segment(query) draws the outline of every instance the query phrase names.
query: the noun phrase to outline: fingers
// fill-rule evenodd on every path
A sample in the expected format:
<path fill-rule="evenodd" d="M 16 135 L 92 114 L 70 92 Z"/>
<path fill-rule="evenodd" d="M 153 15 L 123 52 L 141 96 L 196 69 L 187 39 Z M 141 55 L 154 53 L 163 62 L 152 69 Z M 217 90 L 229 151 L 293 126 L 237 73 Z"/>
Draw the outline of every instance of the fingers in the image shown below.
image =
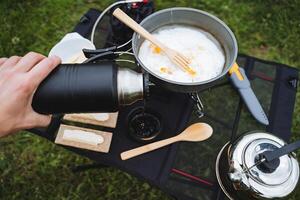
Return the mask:
<path fill-rule="evenodd" d="M 41 82 L 42 82 L 53 69 L 60 64 L 61 61 L 59 57 L 55 56 L 50 56 L 52 57 L 46 58 L 44 59 L 35 66 L 28 72 L 30 77 L 34 82 L 36 88 Z"/>
<path fill-rule="evenodd" d="M 27 72 L 29 71 L 37 64 L 45 58 L 46 57 L 38 53 L 32 52 L 31 52 L 27 54 L 22 58 L 20 59 L 16 66 L 15 65 L 16 70 L 23 72 Z"/>
<path fill-rule="evenodd" d="M 10 68 L 14 66 L 18 63 L 21 58 L 22 57 L 17 56 L 13 56 L 9 58 L 2 64 L 1 68 Z"/>
<path fill-rule="evenodd" d="M 0 58 L 0 68 L 1 66 L 1 65 L 9 58 Z"/>

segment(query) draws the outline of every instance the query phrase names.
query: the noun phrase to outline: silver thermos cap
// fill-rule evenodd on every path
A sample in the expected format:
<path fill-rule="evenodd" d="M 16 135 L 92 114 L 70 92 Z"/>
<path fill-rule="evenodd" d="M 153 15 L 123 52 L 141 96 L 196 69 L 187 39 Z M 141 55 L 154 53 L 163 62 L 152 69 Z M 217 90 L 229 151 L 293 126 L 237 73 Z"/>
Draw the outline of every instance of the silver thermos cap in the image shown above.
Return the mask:
<path fill-rule="evenodd" d="M 137 73 L 136 72 L 126 68 L 119 68 L 117 74 L 117 88 L 119 105 L 129 105 L 135 102 L 144 98 L 145 91 L 143 90 L 145 89 L 144 84 L 144 79 L 143 74 Z"/>

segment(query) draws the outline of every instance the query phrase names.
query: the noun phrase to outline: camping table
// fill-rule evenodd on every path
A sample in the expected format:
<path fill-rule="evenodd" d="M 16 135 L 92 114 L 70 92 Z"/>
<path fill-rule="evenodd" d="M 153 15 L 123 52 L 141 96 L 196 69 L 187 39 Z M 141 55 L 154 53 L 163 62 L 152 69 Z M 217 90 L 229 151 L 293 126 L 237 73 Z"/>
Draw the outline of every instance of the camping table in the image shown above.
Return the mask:
<path fill-rule="evenodd" d="M 190 124 L 196 122 L 207 122 L 214 128 L 214 135 L 207 141 L 196 143 L 181 142 L 122 162 L 119 154 L 123 151 L 142 145 L 128 137 L 126 129 L 126 119 L 131 110 L 141 105 L 142 102 L 120 109 L 116 128 L 113 130 L 113 138 L 109 153 L 101 153 L 64 146 L 66 149 L 95 161 L 95 163 L 120 169 L 149 183 L 158 187 L 176 199 L 225 199 L 217 183 L 215 175 L 215 160 L 219 151 L 225 143 L 248 131 L 259 130 L 270 132 L 282 138 L 286 141 L 290 140 L 292 119 L 298 82 L 298 70 L 285 65 L 261 60 L 256 58 L 240 54 L 237 61 L 239 65 L 245 68 L 247 75 L 251 81 L 252 87 L 268 116 L 270 122 L 269 126 L 264 126 L 255 121 L 246 108 L 238 94 L 227 79 L 209 89 L 199 93 L 204 106 L 204 117 L 198 118 L 197 110 L 189 95 L 163 91 L 159 89 L 155 90 L 147 105 L 160 113 L 163 124 L 162 134 L 156 139 L 163 139 L 177 134 Z M 74 30 L 85 37 L 89 36 L 92 26 L 100 12 L 92 9 L 84 15 Z M 54 142 L 56 133 L 61 123 L 62 116 L 56 115 L 47 129 L 32 129 L 31 132 Z"/>

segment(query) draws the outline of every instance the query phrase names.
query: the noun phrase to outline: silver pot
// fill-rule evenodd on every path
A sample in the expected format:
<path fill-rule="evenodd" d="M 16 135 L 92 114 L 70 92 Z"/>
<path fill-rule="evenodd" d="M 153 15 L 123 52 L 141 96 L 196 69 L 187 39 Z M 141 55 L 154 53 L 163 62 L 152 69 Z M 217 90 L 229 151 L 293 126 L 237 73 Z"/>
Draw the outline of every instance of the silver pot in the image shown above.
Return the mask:
<path fill-rule="evenodd" d="M 287 197 L 296 187 L 299 177 L 299 167 L 294 153 L 291 153 L 278 158 L 278 162 L 275 162 L 270 165 L 266 165 L 258 162 L 262 153 L 268 151 L 273 151 L 286 145 L 284 141 L 277 137 L 268 133 L 258 132 L 252 132 L 242 136 L 232 143 L 227 143 L 221 150 L 216 161 L 216 174 L 218 182 L 223 191 L 229 199 L 233 200 L 266 199 L 278 199 Z"/>
<path fill-rule="evenodd" d="M 192 26 L 197 27 L 206 31 L 210 33 L 218 40 L 222 47 L 225 54 L 225 64 L 222 73 L 216 77 L 212 79 L 206 81 L 189 83 L 181 83 L 174 81 L 168 80 L 155 74 L 151 70 L 146 67 L 138 57 L 140 47 L 144 40 L 141 36 L 135 33 L 133 36 L 132 45 L 134 54 L 137 61 L 140 66 L 147 72 L 151 74 L 150 79 L 153 82 L 168 89 L 179 92 L 193 92 L 200 91 L 209 87 L 215 84 L 217 80 L 225 76 L 229 70 L 234 63 L 236 59 L 238 50 L 237 47 L 237 43 L 234 35 L 225 23 L 216 17 L 206 12 L 200 10 L 189 8 L 175 7 L 177 8 L 171 8 L 158 11 L 144 19 L 140 24 L 143 27 L 150 32 L 152 32 L 159 28 L 163 26 L 175 24 L 183 24 Z"/>

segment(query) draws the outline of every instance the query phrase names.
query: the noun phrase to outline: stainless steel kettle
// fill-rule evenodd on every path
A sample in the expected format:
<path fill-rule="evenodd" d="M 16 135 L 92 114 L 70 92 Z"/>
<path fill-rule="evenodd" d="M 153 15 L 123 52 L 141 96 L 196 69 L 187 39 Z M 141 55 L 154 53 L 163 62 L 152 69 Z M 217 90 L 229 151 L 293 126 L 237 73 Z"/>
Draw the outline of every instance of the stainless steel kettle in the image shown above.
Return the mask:
<path fill-rule="evenodd" d="M 218 182 L 223 191 L 229 199 L 234 200 L 264 199 L 285 198 L 295 189 L 299 178 L 299 166 L 294 153 L 283 153 L 283 150 L 289 147 L 283 140 L 271 134 L 262 132 L 252 132 L 242 136 L 232 143 L 226 143 L 219 153 L 216 162 L 216 174 Z M 267 162 L 263 155 L 270 152 L 279 154 Z"/>

